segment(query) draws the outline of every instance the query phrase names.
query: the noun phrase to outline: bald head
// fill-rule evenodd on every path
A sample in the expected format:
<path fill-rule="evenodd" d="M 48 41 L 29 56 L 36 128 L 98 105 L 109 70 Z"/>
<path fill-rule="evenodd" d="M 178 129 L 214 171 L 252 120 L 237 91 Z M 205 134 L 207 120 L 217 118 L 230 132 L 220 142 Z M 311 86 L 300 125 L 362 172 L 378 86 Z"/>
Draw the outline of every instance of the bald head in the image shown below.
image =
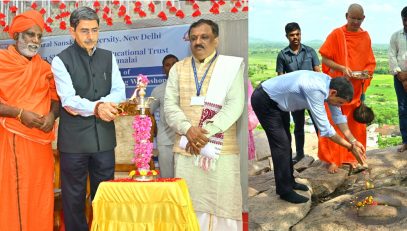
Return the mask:
<path fill-rule="evenodd" d="M 362 14 L 364 14 L 363 7 L 361 5 L 354 3 L 355 4 L 351 4 L 349 7 L 347 12 L 349 13 L 352 12 L 358 12 Z"/>
<path fill-rule="evenodd" d="M 346 12 L 347 26 L 347 30 L 352 32 L 356 32 L 360 30 L 360 27 L 365 17 L 363 9 L 361 5 L 357 4 L 351 4 L 348 9 L 347 14 Z"/>

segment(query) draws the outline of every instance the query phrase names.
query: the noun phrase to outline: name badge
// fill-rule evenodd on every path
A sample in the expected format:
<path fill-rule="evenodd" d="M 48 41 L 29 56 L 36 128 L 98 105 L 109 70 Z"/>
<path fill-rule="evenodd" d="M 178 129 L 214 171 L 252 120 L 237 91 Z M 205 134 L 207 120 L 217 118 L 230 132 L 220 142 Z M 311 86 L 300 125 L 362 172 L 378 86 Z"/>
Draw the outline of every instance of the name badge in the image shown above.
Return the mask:
<path fill-rule="evenodd" d="M 191 99 L 191 104 L 190 102 L 191 107 L 193 105 L 203 106 L 204 104 L 205 97 L 201 96 L 192 96 Z"/>

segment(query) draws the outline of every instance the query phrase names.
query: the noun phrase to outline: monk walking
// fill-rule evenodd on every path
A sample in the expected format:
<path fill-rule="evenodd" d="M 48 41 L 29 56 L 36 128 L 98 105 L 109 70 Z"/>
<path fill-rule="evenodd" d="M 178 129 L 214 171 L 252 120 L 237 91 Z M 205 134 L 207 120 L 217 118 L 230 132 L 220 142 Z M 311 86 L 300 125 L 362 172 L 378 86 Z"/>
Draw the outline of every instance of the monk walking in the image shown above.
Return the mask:
<path fill-rule="evenodd" d="M 366 149 L 366 124 L 362 124 L 355 121 L 353 117 L 353 110 L 361 104 L 360 97 L 362 93 L 366 90 L 370 83 L 370 79 L 363 80 L 354 78 L 354 71 L 368 71 L 369 75 L 373 74 L 376 64 L 375 58 L 372 50 L 370 37 L 367 31 L 365 31 L 360 27 L 365 17 L 362 6 L 358 4 L 351 4 L 346 14 L 347 24 L 332 31 L 329 35 L 319 51 L 322 57 L 322 68 L 323 72 L 329 75 L 333 78 L 340 76 L 344 76 L 348 77 L 352 84 L 354 89 L 354 96 L 351 102 L 341 107 L 343 114 L 347 116 L 349 129 L 356 139 L 349 141 L 353 143 L 359 141 Z M 319 141 L 318 156 L 320 160 L 329 163 L 329 172 L 334 173 L 337 171 L 338 167 L 345 163 L 351 164 L 356 168 L 357 162 L 353 155 L 345 148 L 336 144 L 325 137 L 319 136 Z M 336 132 L 341 131 L 335 125 Z"/>
<path fill-rule="evenodd" d="M 54 163 L 51 142 L 54 138 L 54 123 L 58 115 L 58 101 L 50 65 L 42 59 L 38 53 L 40 46 L 44 22 L 42 16 L 39 12 L 31 10 L 19 15 L 14 18 L 9 30 L 10 37 L 16 41 L 15 45 L 10 45 L 8 49 L 0 50 L 0 193 L 0 230 L 16 231 L 25 230 L 53 230 L 53 173 Z"/>

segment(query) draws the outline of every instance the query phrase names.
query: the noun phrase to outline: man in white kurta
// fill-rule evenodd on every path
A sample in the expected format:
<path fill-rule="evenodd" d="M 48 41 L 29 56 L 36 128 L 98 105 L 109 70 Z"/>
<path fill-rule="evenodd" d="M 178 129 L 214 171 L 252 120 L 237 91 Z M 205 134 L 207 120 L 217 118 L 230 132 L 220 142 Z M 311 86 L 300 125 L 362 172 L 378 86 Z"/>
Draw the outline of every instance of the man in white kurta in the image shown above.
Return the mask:
<path fill-rule="evenodd" d="M 154 88 L 151 94 L 155 99 L 150 106 L 150 113 L 152 114 L 159 109 L 159 120 L 157 123 L 157 148 L 159 153 L 158 155 L 160 170 L 160 176 L 164 178 L 174 178 L 174 161 L 173 148 L 175 133 L 173 129 L 169 127 L 166 121 L 166 117 L 164 111 L 164 99 L 167 82 L 164 82 Z M 176 56 L 169 54 L 164 57 L 162 62 L 163 64 L 163 69 L 167 79 L 171 68 L 178 60 Z"/>
<path fill-rule="evenodd" d="M 177 62 L 170 71 L 165 95 L 164 108 L 168 125 L 176 131 L 177 135 L 174 145 L 175 161 L 175 176 L 186 179 L 193 204 L 196 213 L 202 230 L 214 230 L 225 231 L 242 230 L 242 197 L 240 181 L 240 161 L 236 127 L 236 122 L 242 114 L 244 105 L 244 81 L 243 77 L 244 67 L 243 58 L 218 55 L 216 50 L 218 43 L 218 25 L 210 20 L 201 19 L 191 25 L 189 32 L 190 45 L 193 56 Z M 180 147 L 181 136 L 186 137 L 187 142 L 186 147 Z M 206 155 L 203 150 L 211 150 Z"/>

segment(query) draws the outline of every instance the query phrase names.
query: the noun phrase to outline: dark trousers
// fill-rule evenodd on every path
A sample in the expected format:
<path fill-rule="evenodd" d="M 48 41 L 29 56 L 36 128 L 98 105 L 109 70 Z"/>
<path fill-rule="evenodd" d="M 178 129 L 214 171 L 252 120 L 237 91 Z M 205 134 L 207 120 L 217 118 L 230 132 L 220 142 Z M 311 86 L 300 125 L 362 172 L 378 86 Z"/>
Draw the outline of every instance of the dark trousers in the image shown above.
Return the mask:
<path fill-rule="evenodd" d="M 407 144 L 407 93 L 404 89 L 402 84 L 395 76 L 394 79 L 394 86 L 397 97 L 398 105 L 398 111 L 399 121 L 400 131 L 402 136 L 402 140 L 403 144 Z"/>
<path fill-rule="evenodd" d="M 290 126 L 290 117 L 289 112 L 285 112 L 279 109 L 276 102 L 270 99 L 270 98 L 260 85 L 252 94 L 251 99 L 252 106 L 255 113 L 267 136 L 271 152 L 271 155 L 273 163 L 276 186 L 276 193 L 280 195 L 293 191 L 293 186 L 295 182 L 293 172 Z"/>
<path fill-rule="evenodd" d="M 94 153 L 60 153 L 61 179 L 61 185 L 63 206 L 65 226 L 67 231 L 87 231 L 89 230 L 84 211 L 85 207 L 87 178 L 88 174 L 90 179 L 91 197 L 93 199 L 100 182 L 113 179 L 114 177 L 115 158 L 113 150 L 109 151 Z"/>
<path fill-rule="evenodd" d="M 294 132 L 296 147 L 296 152 L 297 156 L 304 156 L 304 150 L 305 134 L 304 130 L 305 120 L 305 109 L 301 110 L 291 112 L 291 115 L 293 118 L 295 126 L 294 128 Z M 315 131 L 317 135 L 318 134 L 318 130 L 311 115 L 310 111 L 308 111 L 310 117 L 313 122 Z"/>

